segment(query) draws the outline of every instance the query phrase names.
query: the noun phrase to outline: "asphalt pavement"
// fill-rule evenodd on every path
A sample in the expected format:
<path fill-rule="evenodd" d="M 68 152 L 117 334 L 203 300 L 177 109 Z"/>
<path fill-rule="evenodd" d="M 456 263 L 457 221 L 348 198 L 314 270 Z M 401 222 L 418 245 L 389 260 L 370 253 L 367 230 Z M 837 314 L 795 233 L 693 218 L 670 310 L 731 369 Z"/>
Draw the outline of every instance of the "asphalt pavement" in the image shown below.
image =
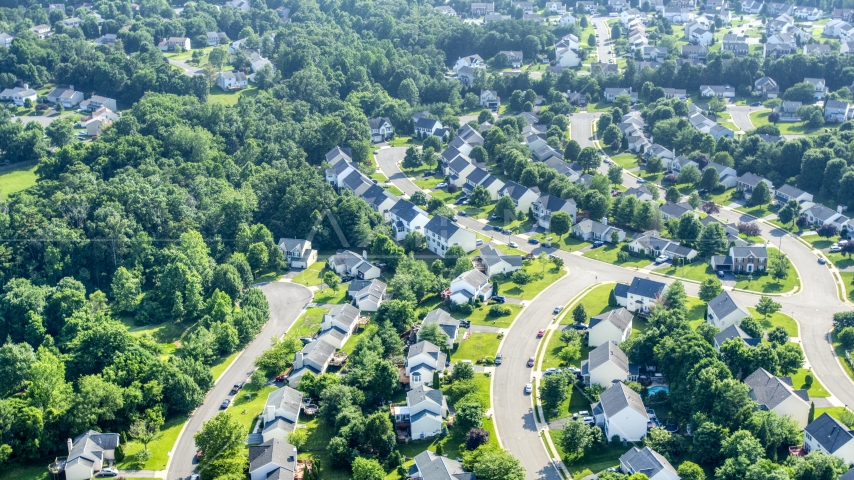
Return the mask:
<path fill-rule="evenodd" d="M 766 110 L 766 108 L 761 106 L 755 107 L 745 106 L 727 105 L 727 112 L 731 117 L 732 121 L 741 131 L 746 132 L 753 130 L 756 128 L 752 123 L 749 116 L 753 111 Z"/>
<path fill-rule="evenodd" d="M 311 301 L 313 294 L 309 289 L 301 285 L 287 282 L 274 282 L 259 286 L 266 296 L 270 309 L 270 318 L 261 331 L 226 371 L 207 394 L 202 404 L 192 413 L 172 451 L 167 468 L 167 480 L 175 480 L 187 478 L 194 473 L 195 466 L 194 459 L 197 450 L 194 441 L 194 434 L 202 429 L 203 423 L 217 415 L 220 410 L 220 404 L 225 399 L 232 399 L 229 392 L 235 383 L 246 381 L 254 370 L 254 360 L 270 347 L 271 339 L 283 336 L 298 317 L 306 304 Z"/>

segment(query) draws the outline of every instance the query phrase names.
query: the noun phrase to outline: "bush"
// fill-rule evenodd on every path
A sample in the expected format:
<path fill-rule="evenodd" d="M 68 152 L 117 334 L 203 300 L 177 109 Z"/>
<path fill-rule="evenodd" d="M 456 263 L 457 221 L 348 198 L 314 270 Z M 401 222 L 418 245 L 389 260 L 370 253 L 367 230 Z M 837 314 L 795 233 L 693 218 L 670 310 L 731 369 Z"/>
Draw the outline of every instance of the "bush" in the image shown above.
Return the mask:
<path fill-rule="evenodd" d="M 854 347 L 854 327 L 849 326 L 842 329 L 838 331 L 838 338 L 841 343 L 846 350 L 849 350 Z"/>
<path fill-rule="evenodd" d="M 813 382 L 813 377 L 811 374 L 807 374 L 806 376 L 805 374 L 804 383 L 808 386 L 806 387 L 810 388 Z"/>
<path fill-rule="evenodd" d="M 617 255 L 617 261 L 620 262 L 624 262 L 628 261 L 629 257 L 629 256 L 628 252 L 623 251 L 619 251 Z"/>
<path fill-rule="evenodd" d="M 466 315 L 468 315 L 472 314 L 474 310 L 474 306 L 471 304 L 468 303 L 460 305 L 460 312 Z"/>
<path fill-rule="evenodd" d="M 493 305 L 489 311 L 489 315 L 494 317 L 498 317 L 510 315 L 511 310 L 508 306 L 500 305 Z"/>
<path fill-rule="evenodd" d="M 613 435 L 611 438 L 611 442 L 615 444 L 619 444 L 621 441 L 621 437 L 618 435 Z"/>

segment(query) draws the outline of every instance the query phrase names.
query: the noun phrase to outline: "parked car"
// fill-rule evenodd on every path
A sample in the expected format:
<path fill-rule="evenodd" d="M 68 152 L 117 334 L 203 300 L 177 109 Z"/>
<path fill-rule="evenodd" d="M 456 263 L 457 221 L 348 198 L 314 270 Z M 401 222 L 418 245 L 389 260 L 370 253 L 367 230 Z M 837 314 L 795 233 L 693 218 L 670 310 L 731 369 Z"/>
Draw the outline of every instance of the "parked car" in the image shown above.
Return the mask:
<path fill-rule="evenodd" d="M 105 468 L 95 475 L 95 478 L 109 478 L 118 476 L 118 472 L 114 469 L 110 468 Z"/>
<path fill-rule="evenodd" d="M 528 361 L 527 362 L 527 366 L 529 367 L 533 367 L 535 363 L 535 361 L 534 357 L 529 357 Z"/>
<path fill-rule="evenodd" d="M 451 218 L 452 222 L 456 222 L 458 221 L 458 217 L 456 215 Z"/>
<path fill-rule="evenodd" d="M 593 248 L 597 248 L 603 246 L 604 244 L 604 242 L 602 241 L 594 241 L 592 245 Z"/>
<path fill-rule="evenodd" d="M 280 382 L 282 382 L 286 380 L 287 378 L 288 377 L 284 374 L 280 374 L 275 377 L 275 381 Z"/>
<path fill-rule="evenodd" d="M 496 302 L 497 303 L 501 303 L 501 304 L 505 303 L 506 299 L 504 296 L 500 295 L 497 295 L 492 297 L 492 300 Z"/>
<path fill-rule="evenodd" d="M 591 425 L 595 424 L 595 420 L 594 417 L 590 416 L 584 416 L 583 415 L 582 420 L 585 425 Z"/>
<path fill-rule="evenodd" d="M 345 275 L 341 277 L 341 282 L 348 282 L 353 280 L 353 277 L 350 275 Z"/>
<path fill-rule="evenodd" d="M 557 315 L 558 314 L 562 311 L 563 307 L 564 306 L 556 306 L 553 311 L 553 314 Z"/>
<path fill-rule="evenodd" d="M 645 184 L 646 182 L 646 180 L 642 178 L 638 178 L 637 181 L 637 183 L 641 184 Z"/>
<path fill-rule="evenodd" d="M 436 188 L 445 188 L 449 185 L 445 182 L 441 182 L 436 185 Z"/>
<path fill-rule="evenodd" d="M 529 244 L 535 245 L 539 244 L 539 240 L 535 238 L 529 238 L 528 241 Z"/>
<path fill-rule="evenodd" d="M 544 242 L 543 241 L 542 246 L 546 248 L 551 248 L 552 246 L 551 242 Z M 550 255 L 550 258 L 554 258 L 554 256 L 552 255 Z"/>
<path fill-rule="evenodd" d="M 537 334 L 537 338 L 542 338 L 545 334 L 546 329 L 540 329 Z"/>
<path fill-rule="evenodd" d="M 230 405 L 230 401 L 229 399 L 225 399 L 221 404 L 220 409 L 225 409 Z"/>
<path fill-rule="evenodd" d="M 501 364 L 503 360 L 503 356 L 501 353 L 497 353 L 494 359 L 494 364 L 497 366 Z"/>
<path fill-rule="evenodd" d="M 512 241 L 511 241 L 507 244 L 512 248 L 517 248 L 518 246 L 519 245 Z"/>
<path fill-rule="evenodd" d="M 607 164 L 611 164 L 614 162 L 609 158 L 605 157 L 603 161 Z"/>
<path fill-rule="evenodd" d="M 584 323 L 575 322 L 571 326 L 574 330 L 583 331 L 588 329 L 588 325 Z"/>
<path fill-rule="evenodd" d="M 487 218 L 491 221 L 498 220 L 499 218 L 499 216 L 493 213 Z"/>
<path fill-rule="evenodd" d="M 461 328 L 466 328 L 467 330 L 470 326 L 470 321 L 465 319 L 461 319 L 463 320 L 459 320 L 459 324 Z"/>
<path fill-rule="evenodd" d="M 841 251 L 841 247 L 838 245 L 834 245 L 830 247 L 829 252 L 832 253 L 839 252 Z"/>
<path fill-rule="evenodd" d="M 244 384 L 241 382 L 235 384 L 234 384 L 232 390 L 231 388 L 230 394 L 233 395 L 237 394 Z"/>
<path fill-rule="evenodd" d="M 754 102 L 749 105 L 752 107 L 756 107 L 761 106 L 761 102 Z"/>
<path fill-rule="evenodd" d="M 479 246 L 483 245 L 483 240 L 478 238 L 477 240 L 476 238 L 476 245 Z"/>
<path fill-rule="evenodd" d="M 377 155 L 379 152 L 379 150 L 374 150 L 373 153 L 375 155 Z"/>
<path fill-rule="evenodd" d="M 655 259 L 655 263 L 658 264 L 660 264 L 666 262 L 668 259 L 669 258 L 665 255 L 661 255 Z"/>
<path fill-rule="evenodd" d="M 818 263 L 822 265 L 825 265 L 826 263 L 826 259 L 822 257 L 819 257 L 818 259 Z"/>
<path fill-rule="evenodd" d="M 533 387 L 531 383 L 527 383 L 525 386 L 524 390 L 526 394 L 528 394 L 532 393 Z"/>
<path fill-rule="evenodd" d="M 702 196 L 707 194 L 708 192 L 708 190 L 704 189 L 699 189 L 698 191 L 698 195 Z"/>
<path fill-rule="evenodd" d="M 467 215 L 466 211 L 462 210 L 461 210 L 457 213 L 461 216 L 467 216 Z"/>
<path fill-rule="evenodd" d="M 502 231 L 501 229 L 502 234 L 507 235 L 511 235 L 513 232 L 511 230 L 507 229 L 503 229 Z"/>
<path fill-rule="evenodd" d="M 561 371 L 561 369 L 552 367 L 554 368 L 548 368 L 544 373 L 543 371 L 543 376 L 546 376 L 558 373 L 562 372 Z"/>
<path fill-rule="evenodd" d="M 460 196 L 455 202 L 455 205 L 460 205 L 465 203 L 463 202 L 467 202 L 468 198 L 464 196 Z"/>
<path fill-rule="evenodd" d="M 724 273 L 724 272 L 719 270 L 718 272 L 717 270 L 717 276 L 721 278 L 723 278 L 725 274 Z"/>

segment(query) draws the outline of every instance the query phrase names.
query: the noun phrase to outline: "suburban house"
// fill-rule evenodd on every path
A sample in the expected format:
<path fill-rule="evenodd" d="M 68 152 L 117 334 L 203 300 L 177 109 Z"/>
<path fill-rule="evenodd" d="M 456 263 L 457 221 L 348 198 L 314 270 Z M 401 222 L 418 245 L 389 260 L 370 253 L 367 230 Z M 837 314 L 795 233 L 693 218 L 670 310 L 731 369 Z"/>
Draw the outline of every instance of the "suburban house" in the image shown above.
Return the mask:
<path fill-rule="evenodd" d="M 598 347 L 606 343 L 614 342 L 613 343 L 619 344 L 631 337 L 633 316 L 626 308 L 620 308 L 612 310 L 590 318 L 588 329 L 588 347 Z"/>
<path fill-rule="evenodd" d="M 839 229 L 848 222 L 849 218 L 841 213 L 842 211 L 842 207 L 838 206 L 836 211 L 820 204 L 815 204 L 803 212 L 810 224 L 816 226 L 831 224 L 835 226 Z"/>
<path fill-rule="evenodd" d="M 598 346 L 589 352 L 588 359 L 581 361 L 581 374 L 586 385 L 592 385 L 597 384 L 607 388 L 612 383 L 629 379 L 636 380 L 638 373 L 637 367 L 629 364 L 627 357 L 615 342 L 607 342 Z"/>
<path fill-rule="evenodd" d="M 725 330 L 732 325 L 739 325 L 743 318 L 750 316 L 750 313 L 747 308 L 727 291 L 723 292 L 708 302 L 707 307 L 707 321 L 721 331 Z"/>
<path fill-rule="evenodd" d="M 616 232 L 621 243 L 625 238 L 625 231 L 617 227 L 611 226 L 607 224 L 607 218 L 603 217 L 604 223 L 589 219 L 585 219 L 576 224 L 572 228 L 572 233 L 577 236 L 586 241 L 602 241 L 608 243 L 612 243 L 612 234 Z"/>
<path fill-rule="evenodd" d="M 491 3 L 471 3 L 471 14 L 476 17 L 485 15 L 490 13 L 494 13 L 494 3 L 490 2 Z"/>
<path fill-rule="evenodd" d="M 215 46 L 228 43 L 229 40 L 227 36 L 224 32 L 206 32 L 206 35 L 208 46 Z"/>
<path fill-rule="evenodd" d="M 558 2 L 546 2 L 545 8 L 550 14 L 555 15 L 561 15 L 566 14 L 566 7 L 564 3 Z"/>
<path fill-rule="evenodd" d="M 815 451 L 828 455 L 832 455 L 842 460 L 847 465 L 854 463 L 854 435 L 848 427 L 827 413 L 823 413 L 804 429 L 804 449 L 807 453 Z"/>
<path fill-rule="evenodd" d="M 723 330 L 714 336 L 714 346 L 716 350 L 720 350 L 721 346 L 728 340 L 733 339 L 741 340 L 745 346 L 752 347 L 761 343 L 761 339 L 751 337 L 747 334 L 736 324 L 733 324 Z"/>
<path fill-rule="evenodd" d="M 831 19 L 824 27 L 823 34 L 832 37 L 836 37 L 842 40 L 846 40 L 849 38 L 851 30 L 851 25 L 846 21 L 839 19 Z"/>
<path fill-rule="evenodd" d="M 788 184 L 786 184 L 776 190 L 774 195 L 775 199 L 783 203 L 784 203 L 791 199 L 794 199 L 801 203 L 806 202 L 813 202 L 813 195 Z"/>
<path fill-rule="evenodd" d="M 712 135 L 716 141 L 722 138 L 734 138 L 734 134 L 735 132 L 731 129 L 720 124 L 716 124 L 710 128 L 708 133 Z"/>
<path fill-rule="evenodd" d="M 779 121 L 791 122 L 795 122 L 800 121 L 800 117 L 798 117 L 797 113 L 797 109 L 802 106 L 802 102 L 784 101 L 780 106 L 775 108 L 775 112 L 779 114 Z"/>
<path fill-rule="evenodd" d="M 427 242 L 427 249 L 443 258 L 448 248 L 455 245 L 460 245 L 467 253 L 476 249 L 476 234 L 457 225 L 447 218 L 440 215 L 435 215 L 424 227 L 425 235 Z"/>
<path fill-rule="evenodd" d="M 826 84 L 825 79 L 817 78 L 804 78 L 804 82 L 812 84 L 814 87 L 814 98 L 817 100 L 823 100 L 828 91 Z"/>
<path fill-rule="evenodd" d="M 223 91 L 227 92 L 235 90 L 239 90 L 248 87 L 248 81 L 246 75 L 242 72 L 235 73 L 230 71 L 226 72 L 219 72 L 216 83 Z"/>
<path fill-rule="evenodd" d="M 735 98 L 735 88 L 731 85 L 726 84 L 722 85 L 700 85 L 700 96 L 702 97 Z"/>
<path fill-rule="evenodd" d="M 52 34 L 51 27 L 45 24 L 41 24 L 33 27 L 29 29 L 29 30 L 37 35 L 40 39 L 44 39 Z"/>
<path fill-rule="evenodd" d="M 657 303 L 659 299 L 666 291 L 667 285 L 663 283 L 651 280 L 634 277 L 632 283 L 626 288 L 625 284 L 618 284 L 615 288 L 615 295 L 618 305 L 626 308 L 631 312 L 635 312 L 648 313 Z"/>
<path fill-rule="evenodd" d="M 749 172 L 743 174 L 737 178 L 737 190 L 743 193 L 745 199 L 749 199 L 752 195 L 753 190 L 760 182 L 764 182 L 767 186 L 771 195 L 774 195 L 773 185 L 771 181 Z"/>
<path fill-rule="evenodd" d="M 326 340 L 332 337 L 327 335 L 305 345 L 302 350 L 294 354 L 293 368 L 291 372 L 287 377 L 288 384 L 292 386 L 297 386 L 300 380 L 305 373 L 310 372 L 315 375 L 319 375 L 325 372 L 337 348 Z"/>
<path fill-rule="evenodd" d="M 335 147 L 325 154 L 325 158 L 330 167 L 325 170 L 325 176 L 326 182 L 336 188 L 342 185 L 344 181 L 349 175 L 357 170 L 356 166 L 352 164 L 352 160 L 349 149 L 344 149 L 340 147 Z"/>
<path fill-rule="evenodd" d="M 709 30 L 703 27 L 700 27 L 693 30 L 691 34 L 690 41 L 694 45 L 706 47 L 712 43 L 714 38 L 713 33 Z M 695 61 L 701 61 L 698 56 Z"/>
<path fill-rule="evenodd" d="M 491 246 L 487 245 L 481 249 L 476 257 L 480 264 L 475 263 L 476 267 L 482 271 L 489 277 L 499 274 L 508 274 L 514 271 L 522 268 L 524 258 L 520 255 L 510 255 L 500 251 Z"/>
<path fill-rule="evenodd" d="M 302 404 L 303 394 L 299 391 L 288 386 L 284 386 L 269 393 L 265 405 L 263 413 L 263 426 L 262 433 L 264 442 L 267 442 L 275 438 L 281 440 L 285 440 L 288 433 L 292 432 L 296 428 Z"/>
<path fill-rule="evenodd" d="M 760 273 L 765 271 L 768 263 L 768 248 L 765 246 L 743 246 L 741 247 L 730 247 L 729 255 L 725 256 L 712 256 L 710 262 L 713 269 L 720 271 L 727 270 L 740 273 Z"/>
<path fill-rule="evenodd" d="M 38 100 L 38 96 L 37 91 L 26 87 L 23 88 L 19 87 L 4 89 L 0 94 L 0 101 L 10 101 L 19 107 L 24 105 L 26 100 L 30 100 L 34 105 Z"/>
<path fill-rule="evenodd" d="M 779 58 L 779 57 L 797 52 L 797 44 L 795 43 L 785 41 L 782 37 L 783 35 L 790 36 L 787 34 L 780 34 L 772 37 L 763 46 L 763 57 Z"/>
<path fill-rule="evenodd" d="M 444 168 L 444 172 L 449 178 L 451 183 L 460 187 L 464 185 L 469 174 L 477 168 L 472 159 L 471 159 L 464 154 L 459 154 L 450 160 Z"/>
<path fill-rule="evenodd" d="M 674 263 L 680 259 L 684 259 L 685 262 L 692 262 L 697 256 L 699 252 L 689 247 L 683 246 L 678 243 L 660 236 L 658 231 L 653 230 L 636 235 L 628 245 L 629 251 L 641 255 L 647 255 L 651 257 L 665 256 Z"/>
<path fill-rule="evenodd" d="M 660 205 L 659 209 L 663 220 L 667 221 L 671 219 L 677 219 L 687 214 L 691 214 L 696 216 L 692 207 L 687 202 L 675 203 L 668 203 L 670 202 Z"/>
<path fill-rule="evenodd" d="M 840 123 L 850 119 L 854 117 L 854 106 L 853 106 L 847 102 L 835 100 L 826 100 L 824 107 L 824 119 L 829 122 Z"/>
<path fill-rule="evenodd" d="M 466 194 L 470 194 L 478 186 L 482 186 L 489 192 L 491 200 L 496 201 L 499 197 L 499 192 L 504 185 L 504 183 L 496 177 L 490 174 L 489 172 L 482 168 L 477 167 L 466 177 L 465 182 L 462 186 L 463 190 Z"/>
<path fill-rule="evenodd" d="M 424 229 L 429 221 L 429 216 L 424 210 L 408 201 L 401 198 L 389 211 L 392 228 L 395 234 L 395 240 L 399 242 L 403 240 L 408 233 L 415 232 L 425 235 Z"/>
<path fill-rule="evenodd" d="M 410 470 L 408 474 L 410 478 L 426 480 L 475 480 L 475 475 L 469 472 L 465 472 L 460 462 L 434 453 L 428 450 L 426 450 L 414 457 L 414 465 Z"/>
<path fill-rule="evenodd" d="M 385 299 L 387 287 L 385 283 L 376 279 L 368 280 L 357 280 L 350 281 L 348 286 L 347 295 L 359 310 L 375 312 Z"/>
<path fill-rule="evenodd" d="M 565 14 L 560 17 L 558 21 L 558 24 L 562 26 L 572 25 L 576 25 L 577 21 L 576 17 L 570 14 Z"/>
<path fill-rule="evenodd" d="M 50 472 L 58 474 L 64 472 L 66 480 L 88 480 L 115 460 L 115 450 L 120 444 L 119 434 L 113 433 L 101 433 L 90 430 L 72 439 L 68 437 L 67 441 L 68 457 L 58 457 L 49 467 Z"/>
<path fill-rule="evenodd" d="M 368 119 L 368 122 L 372 140 L 375 143 L 384 141 L 391 137 L 394 133 L 394 128 L 389 118 L 387 117 L 383 117 L 379 118 L 374 118 Z"/>
<path fill-rule="evenodd" d="M 704 63 L 706 60 L 708 52 L 708 47 L 702 44 L 698 45 L 683 45 L 681 48 L 681 53 L 682 57 L 690 60 L 696 63 Z"/>
<path fill-rule="evenodd" d="M 685 89 L 668 88 L 664 88 L 665 98 L 669 99 L 672 98 L 676 98 L 683 101 L 687 100 L 687 90 Z"/>
<path fill-rule="evenodd" d="M 117 111 L 116 100 L 98 95 L 94 95 L 88 99 L 84 100 L 80 103 L 80 109 L 85 111 L 94 112 L 100 108 L 105 107 L 110 110 Z"/>
<path fill-rule="evenodd" d="M 485 108 L 493 110 L 497 110 L 500 105 L 500 98 L 495 90 L 482 90 L 480 96 L 480 105 Z"/>
<path fill-rule="evenodd" d="M 62 87 L 55 88 L 46 96 L 46 100 L 48 103 L 61 104 L 64 108 L 69 109 L 74 107 L 79 104 L 84 100 L 83 92 L 75 91 L 72 85 L 68 88 Z"/>
<path fill-rule="evenodd" d="M 449 412 L 446 400 L 441 390 L 431 388 L 423 383 L 407 392 L 407 407 L 394 407 L 395 424 L 409 424 L 411 438 L 414 440 L 435 437 L 441 433 L 443 423 Z"/>
<path fill-rule="evenodd" d="M 407 355 L 407 359 L 405 365 L 405 371 L 406 375 L 409 379 L 409 385 L 411 389 L 426 383 L 432 384 L 434 372 L 438 372 L 441 378 L 445 369 L 447 356 L 439 347 L 427 341 L 420 341 L 415 344 L 410 346 Z"/>
<path fill-rule="evenodd" d="M 708 168 L 713 168 L 718 172 L 719 182 L 728 188 L 736 187 L 738 175 L 735 169 L 731 167 L 712 162 L 710 162 L 702 170 L 703 174 Z"/>
<path fill-rule="evenodd" d="M 307 268 L 317 260 L 318 251 L 312 249 L 311 240 L 291 238 L 279 238 L 278 245 L 285 255 L 289 268 Z"/>
<path fill-rule="evenodd" d="M 417 120 L 414 125 L 414 130 L 415 136 L 421 138 L 436 134 L 438 132 L 443 129 L 441 124 L 438 120 L 422 117 Z"/>
<path fill-rule="evenodd" d="M 654 450 L 648 447 L 641 449 L 637 447 L 633 447 L 619 458 L 620 469 L 625 475 L 643 474 L 650 480 L 679 480 L 680 476 L 667 459 Z"/>
<path fill-rule="evenodd" d="M 744 379 L 744 383 L 750 388 L 749 395 L 757 403 L 760 410 L 774 411 L 781 416 L 789 416 L 803 428 L 807 426 L 810 408 L 810 402 L 807 390 L 797 390 L 793 389 L 791 378 L 787 376 L 783 377 L 774 376 L 763 368 L 760 368 Z"/>
<path fill-rule="evenodd" d="M 555 44 L 555 65 L 563 68 L 576 67 L 581 64 L 581 59 L 578 53 L 578 44 L 565 40 L 563 40 Z"/>
<path fill-rule="evenodd" d="M 632 95 L 632 90 L 631 86 L 626 88 L 606 88 L 604 92 L 605 98 L 608 102 L 613 102 L 617 96 L 622 95 Z"/>
<path fill-rule="evenodd" d="M 686 166 L 691 165 L 699 170 L 699 165 L 698 163 L 683 156 L 677 156 L 670 163 L 670 171 L 677 174 L 682 171 L 680 170 Z"/>
<path fill-rule="evenodd" d="M 829 44 L 806 44 L 803 49 L 803 53 L 807 56 L 816 55 L 831 55 L 831 48 Z"/>
<path fill-rule="evenodd" d="M 537 220 L 539 226 L 548 230 L 550 229 L 551 216 L 560 211 L 566 212 L 570 217 L 573 224 L 576 218 L 576 204 L 573 199 L 566 200 L 550 195 L 541 195 L 532 205 L 534 216 Z"/>
<path fill-rule="evenodd" d="M 327 262 L 328 267 L 339 275 L 343 276 L 348 275 L 357 279 L 368 280 L 378 278 L 381 273 L 381 269 L 367 261 L 366 252 L 361 256 L 349 250 L 340 251 L 334 255 L 330 256 Z"/>
<path fill-rule="evenodd" d="M 523 60 L 523 51 L 502 51 L 498 53 L 504 53 L 508 58 L 510 64 L 512 68 L 517 69 L 521 67 Z"/>
<path fill-rule="evenodd" d="M 258 445 L 249 446 L 249 474 L 251 480 L 285 479 L 294 478 L 297 462 L 297 449 L 285 440 L 278 438 L 273 438 Z"/>
<path fill-rule="evenodd" d="M 396 204 L 399 199 L 394 195 L 380 186 L 371 182 L 365 190 L 357 195 L 375 211 L 381 213 L 386 221 L 390 221 L 390 209 Z M 362 178 L 361 183 L 365 184 L 368 180 L 362 173 Z M 353 172 L 360 174 L 362 172 Z"/>
<path fill-rule="evenodd" d="M 0 46 L 7 48 L 10 48 L 13 40 L 14 39 L 14 35 L 4 32 L 0 32 Z"/>
<path fill-rule="evenodd" d="M 592 412 L 597 425 L 604 429 L 605 439 L 619 436 L 623 441 L 638 442 L 646 435 L 649 418 L 645 407 L 639 394 L 620 381 L 609 386 L 605 391 L 600 394 L 599 401 L 591 405 Z"/>
<path fill-rule="evenodd" d="M 191 51 L 191 42 L 189 38 L 185 37 L 169 37 L 168 39 L 164 39 L 158 44 L 158 48 L 163 52 L 170 51 L 174 51 L 176 47 L 180 47 L 187 51 Z"/>
<path fill-rule="evenodd" d="M 533 203 L 540 198 L 539 189 L 530 189 L 513 181 L 508 181 L 498 192 L 499 197 L 504 196 L 509 196 L 513 201 L 516 206 L 516 210 L 526 213 L 531 209 Z M 506 212 L 493 212 L 502 217 L 508 214 Z M 515 212 L 510 212 L 511 215 L 515 216 Z"/>
<path fill-rule="evenodd" d="M 475 298 L 484 301 L 490 300 L 493 291 L 493 287 L 485 273 L 477 269 L 472 269 L 461 274 L 451 281 L 450 286 L 442 292 L 442 298 L 450 299 L 450 301 L 458 305 L 468 303 Z"/>
<path fill-rule="evenodd" d="M 653 199 L 652 193 L 650 191 L 646 186 L 640 185 L 642 186 L 634 187 L 630 188 L 623 193 L 623 197 L 631 196 L 635 197 L 638 201 L 652 201 Z"/>
<path fill-rule="evenodd" d="M 747 42 L 747 36 L 734 34 L 725 34 L 722 43 L 722 51 L 731 51 L 737 56 L 743 56 L 749 54 L 749 45 Z"/>
<path fill-rule="evenodd" d="M 451 349 L 457 338 L 458 333 L 459 333 L 460 321 L 454 318 L 445 310 L 437 308 L 429 312 L 421 322 L 421 328 L 429 324 L 436 324 L 439 328 L 448 338 L 446 348 Z M 417 336 L 417 341 L 421 341 L 420 330 Z"/>
<path fill-rule="evenodd" d="M 812 21 L 818 20 L 822 16 L 822 11 L 816 7 L 812 6 L 800 6 L 795 8 L 794 12 L 794 16 L 801 20 Z"/>
<path fill-rule="evenodd" d="M 338 349 L 342 348 L 353 332 L 357 329 L 360 315 L 359 309 L 349 304 L 345 304 L 336 306 L 323 316 L 319 337 L 327 341 Z"/>
<path fill-rule="evenodd" d="M 442 6 L 438 6 L 434 7 L 434 10 L 442 14 L 447 15 L 452 17 L 456 17 L 457 15 L 456 11 L 450 6 L 446 5 L 440 5 Z"/>
<path fill-rule="evenodd" d="M 854 53 L 854 41 L 847 41 L 845 42 L 841 42 L 839 51 L 841 55 L 846 55 Z"/>
<path fill-rule="evenodd" d="M 779 94 L 779 87 L 777 83 L 771 78 L 767 76 L 764 76 L 754 82 L 754 92 L 758 93 L 764 97 L 769 98 L 776 98 Z"/>

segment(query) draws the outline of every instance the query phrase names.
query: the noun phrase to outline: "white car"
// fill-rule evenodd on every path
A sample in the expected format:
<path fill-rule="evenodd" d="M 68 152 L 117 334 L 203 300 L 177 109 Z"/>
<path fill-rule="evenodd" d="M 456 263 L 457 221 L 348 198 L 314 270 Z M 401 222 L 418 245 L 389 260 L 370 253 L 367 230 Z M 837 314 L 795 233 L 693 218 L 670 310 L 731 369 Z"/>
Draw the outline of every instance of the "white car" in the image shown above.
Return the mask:
<path fill-rule="evenodd" d="M 436 188 L 445 188 L 449 185 L 447 183 L 443 182 L 436 184 Z"/>
<path fill-rule="evenodd" d="M 531 383 L 527 383 L 529 384 L 526 384 L 524 390 L 526 394 L 528 394 L 532 393 L 533 387 Z"/>
<path fill-rule="evenodd" d="M 638 178 L 637 181 L 637 183 L 642 184 L 646 183 L 646 180 L 642 178 Z"/>
<path fill-rule="evenodd" d="M 666 262 L 668 259 L 668 257 L 664 255 L 661 255 L 655 259 L 655 263 L 658 264 L 660 264 Z"/>
<path fill-rule="evenodd" d="M 483 245 L 483 240 L 478 238 L 477 240 L 476 238 L 476 245 L 479 246 Z"/>
<path fill-rule="evenodd" d="M 507 244 L 512 248 L 516 248 L 519 246 L 514 242 L 512 241 Z"/>
<path fill-rule="evenodd" d="M 841 247 L 837 245 L 834 245 L 830 247 L 829 252 L 832 253 L 839 252 L 841 251 Z"/>

